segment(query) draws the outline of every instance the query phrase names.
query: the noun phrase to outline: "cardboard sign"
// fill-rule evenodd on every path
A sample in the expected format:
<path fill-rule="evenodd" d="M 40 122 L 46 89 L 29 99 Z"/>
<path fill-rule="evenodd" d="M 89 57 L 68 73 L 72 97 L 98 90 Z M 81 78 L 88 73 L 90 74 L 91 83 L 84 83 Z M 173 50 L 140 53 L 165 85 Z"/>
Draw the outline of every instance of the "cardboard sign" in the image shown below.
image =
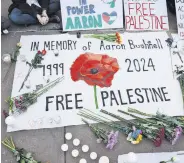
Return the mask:
<path fill-rule="evenodd" d="M 178 30 L 178 34 L 181 39 L 184 39 L 184 0 L 175 0 L 176 9 L 177 21 Z"/>
<path fill-rule="evenodd" d="M 180 160 L 184 160 L 184 154 L 183 156 L 184 151 L 180 151 L 176 152 L 170 152 L 154 153 L 137 153 L 136 155 L 138 160 L 137 163 L 160 163 L 162 161 L 167 161 L 171 159 L 172 157 L 176 157 Z M 125 160 L 128 160 L 128 156 L 129 155 L 126 154 L 118 156 L 118 163 L 122 163 L 127 161 Z"/>
<path fill-rule="evenodd" d="M 118 109 L 126 110 L 129 106 L 135 108 L 141 111 L 155 114 L 158 109 L 164 113 L 172 116 L 184 114 L 181 91 L 178 82 L 173 79 L 171 60 L 169 49 L 165 41 L 168 37 L 166 33 L 160 32 L 155 33 L 125 33 L 121 35 L 124 41 L 120 44 L 104 41 L 94 38 L 87 38 L 84 34 L 79 40 L 75 36 L 66 34 L 58 35 L 50 35 L 22 36 L 20 41 L 22 46 L 16 65 L 14 80 L 13 84 L 12 97 L 34 90 L 39 86 L 46 84 L 45 77 L 48 77 L 52 81 L 61 76 L 66 77 L 63 81 L 38 98 L 37 102 L 28 108 L 28 111 L 16 117 L 16 121 L 14 126 L 8 126 L 8 131 L 25 130 L 33 129 L 58 127 L 82 124 L 81 117 L 77 115 L 78 111 L 83 108 L 98 112 L 102 108 L 116 114 Z M 30 90 L 25 87 L 19 92 L 22 82 L 28 71 L 29 67 L 25 62 L 21 61 L 22 55 L 25 55 L 26 59 L 30 62 L 37 51 L 45 49 L 47 52 L 42 63 L 43 67 L 32 70 L 28 80 L 31 86 Z M 59 55 L 55 56 L 54 52 L 57 48 Z"/>
<path fill-rule="evenodd" d="M 141 0 L 137 1 L 133 0 L 124 0 L 125 18 L 125 26 L 127 30 L 169 30 L 168 19 L 167 9 L 166 4 L 166 0 Z"/>
<path fill-rule="evenodd" d="M 123 28 L 123 7 L 122 0 L 70 0 L 68 1 L 64 0 L 60 0 L 61 2 L 62 19 L 63 27 L 63 31 L 88 30 L 103 29 L 118 28 Z"/>

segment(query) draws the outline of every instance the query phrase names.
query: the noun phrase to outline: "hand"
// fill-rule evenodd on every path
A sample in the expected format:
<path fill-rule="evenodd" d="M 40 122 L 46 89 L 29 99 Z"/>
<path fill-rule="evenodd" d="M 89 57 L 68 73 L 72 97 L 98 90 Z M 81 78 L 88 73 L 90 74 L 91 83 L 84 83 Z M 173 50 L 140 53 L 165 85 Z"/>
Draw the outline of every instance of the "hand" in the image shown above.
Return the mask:
<path fill-rule="evenodd" d="M 49 20 L 49 16 L 48 18 L 47 12 L 48 11 L 44 10 L 42 12 L 42 17 L 46 17 L 46 21 L 50 21 Z M 48 23 L 49 22 L 47 22 L 47 23 Z"/>
<path fill-rule="evenodd" d="M 48 19 L 45 17 L 40 16 L 42 15 L 37 14 L 37 18 L 40 23 L 40 24 L 45 25 L 48 23 Z"/>

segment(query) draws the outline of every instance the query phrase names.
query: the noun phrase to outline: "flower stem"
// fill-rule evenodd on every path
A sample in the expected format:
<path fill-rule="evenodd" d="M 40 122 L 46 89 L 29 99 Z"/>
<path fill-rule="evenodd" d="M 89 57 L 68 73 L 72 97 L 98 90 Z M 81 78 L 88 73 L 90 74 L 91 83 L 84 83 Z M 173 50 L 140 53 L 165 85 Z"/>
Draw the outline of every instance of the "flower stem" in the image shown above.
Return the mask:
<path fill-rule="evenodd" d="M 97 92 L 97 86 L 95 84 L 94 89 L 94 95 L 96 108 L 97 110 L 99 108 L 98 105 Z"/>

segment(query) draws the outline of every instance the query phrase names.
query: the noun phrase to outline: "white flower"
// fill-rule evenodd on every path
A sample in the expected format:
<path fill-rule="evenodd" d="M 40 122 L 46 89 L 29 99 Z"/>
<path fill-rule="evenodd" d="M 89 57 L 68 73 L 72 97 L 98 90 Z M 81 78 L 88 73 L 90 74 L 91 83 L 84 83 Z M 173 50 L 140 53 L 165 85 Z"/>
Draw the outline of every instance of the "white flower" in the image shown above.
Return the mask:
<path fill-rule="evenodd" d="M 20 42 L 18 44 L 17 42 L 17 47 L 21 48 L 22 46 Z"/>

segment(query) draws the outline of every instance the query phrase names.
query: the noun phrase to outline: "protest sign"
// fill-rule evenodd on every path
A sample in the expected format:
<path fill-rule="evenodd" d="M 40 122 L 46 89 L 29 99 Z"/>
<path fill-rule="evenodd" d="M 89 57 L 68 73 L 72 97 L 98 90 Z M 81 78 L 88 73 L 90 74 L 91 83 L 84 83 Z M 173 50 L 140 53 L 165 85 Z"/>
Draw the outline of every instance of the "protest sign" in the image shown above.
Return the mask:
<path fill-rule="evenodd" d="M 123 28 L 123 4 L 122 0 L 72 0 L 68 1 L 64 0 L 61 0 L 62 21 L 63 25 L 63 31 L 87 30 L 104 29 L 119 28 Z"/>
<path fill-rule="evenodd" d="M 177 23 L 178 30 L 178 34 L 180 38 L 180 39 L 184 39 L 184 0 L 175 0 L 176 9 Z"/>
<path fill-rule="evenodd" d="M 65 76 L 64 80 L 38 98 L 37 102 L 28 108 L 26 112 L 16 117 L 15 126 L 8 126 L 8 131 L 25 130 L 33 129 L 58 127 L 83 124 L 80 117 L 77 114 L 80 109 L 85 108 L 98 113 L 100 109 L 104 109 L 113 113 L 116 113 L 118 109 L 126 110 L 129 106 L 148 113 L 154 113 L 159 109 L 164 113 L 172 116 L 177 115 L 183 115 L 183 109 L 182 96 L 178 82 L 173 79 L 171 60 L 169 49 L 165 41 L 168 37 L 165 32 L 158 32 L 156 33 L 127 33 L 121 34 L 123 42 L 120 44 L 94 38 L 84 35 L 79 40 L 75 36 L 66 34 L 58 35 L 48 35 L 22 36 L 20 41 L 22 45 L 16 66 L 13 85 L 12 97 L 35 90 L 37 86 L 46 84 L 45 77 L 48 77 L 52 81 L 61 76 Z M 41 68 L 33 69 L 28 79 L 31 85 L 30 89 L 25 87 L 19 92 L 22 82 L 30 67 L 20 59 L 23 54 L 30 63 L 36 52 L 45 48 L 47 53 L 44 57 Z M 58 56 L 55 56 L 56 50 L 58 51 Z"/>
<path fill-rule="evenodd" d="M 125 26 L 126 30 L 168 30 L 169 28 L 168 21 L 168 17 L 166 4 L 166 0 L 137 0 L 139 1 L 131 0 L 124 0 L 125 18 Z"/>

